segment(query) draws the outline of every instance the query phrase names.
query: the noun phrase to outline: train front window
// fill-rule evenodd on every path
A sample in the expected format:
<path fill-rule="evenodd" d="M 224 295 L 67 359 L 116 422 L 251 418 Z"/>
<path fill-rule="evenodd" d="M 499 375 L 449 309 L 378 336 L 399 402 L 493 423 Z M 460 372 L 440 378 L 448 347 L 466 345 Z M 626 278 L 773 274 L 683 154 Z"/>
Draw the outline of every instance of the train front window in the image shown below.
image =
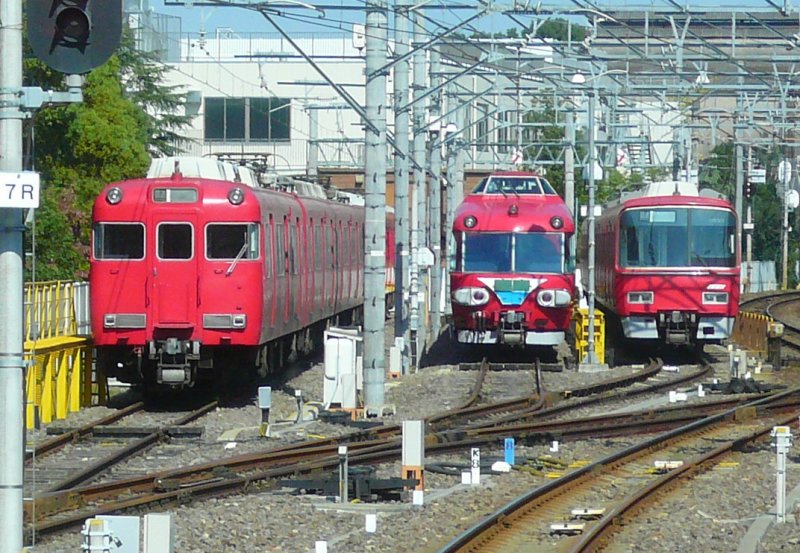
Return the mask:
<path fill-rule="evenodd" d="M 510 272 L 512 267 L 511 260 L 511 233 L 465 233 L 463 251 L 464 259 L 463 266 L 465 272 Z"/>
<path fill-rule="evenodd" d="M 463 261 L 462 265 L 464 272 L 542 273 L 551 273 L 560 274 L 564 272 L 565 253 L 564 235 L 555 233 L 465 233 L 462 248 Z"/>
<path fill-rule="evenodd" d="M 735 237 L 735 218 L 728 210 L 697 208 L 677 208 L 633 209 L 624 213 L 620 222 L 619 247 L 619 263 L 621 267 L 732 267 L 736 264 Z"/>
<path fill-rule="evenodd" d="M 94 257 L 99 260 L 140 260 L 144 258 L 144 226 L 140 224 L 122 223 L 96 223 L 93 230 L 94 240 Z"/>
<path fill-rule="evenodd" d="M 552 233 L 516 233 L 514 237 L 514 248 L 515 272 L 522 273 L 555 273 L 559 274 L 564 272 L 564 235 Z"/>
<path fill-rule="evenodd" d="M 192 226 L 187 223 L 160 223 L 157 229 L 157 255 L 159 259 L 172 260 L 178 260 L 191 259 L 193 254 L 193 247 Z"/>
<path fill-rule="evenodd" d="M 257 259 L 259 255 L 259 229 L 257 224 L 251 223 L 235 223 L 231 224 L 209 224 L 206 228 L 206 257 L 211 260 Z"/>

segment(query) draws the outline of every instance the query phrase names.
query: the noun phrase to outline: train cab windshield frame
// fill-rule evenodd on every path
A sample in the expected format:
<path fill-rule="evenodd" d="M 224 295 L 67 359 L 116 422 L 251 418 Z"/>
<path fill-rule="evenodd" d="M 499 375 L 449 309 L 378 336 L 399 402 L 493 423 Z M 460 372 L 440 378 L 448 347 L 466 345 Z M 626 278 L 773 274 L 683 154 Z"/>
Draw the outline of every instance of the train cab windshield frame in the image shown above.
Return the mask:
<path fill-rule="evenodd" d="M 460 250 L 457 254 L 456 270 L 471 273 L 489 272 L 530 274 L 537 273 L 563 274 L 571 270 L 566 253 L 567 243 L 563 233 L 503 233 L 465 232 L 459 242 Z"/>
<path fill-rule="evenodd" d="M 722 209 L 687 207 L 660 207 L 656 208 L 633 208 L 623 213 L 620 219 L 619 236 L 618 263 L 621 268 L 676 267 L 709 267 L 732 268 L 737 264 L 736 239 L 736 222 L 734 214 L 727 210 Z"/>

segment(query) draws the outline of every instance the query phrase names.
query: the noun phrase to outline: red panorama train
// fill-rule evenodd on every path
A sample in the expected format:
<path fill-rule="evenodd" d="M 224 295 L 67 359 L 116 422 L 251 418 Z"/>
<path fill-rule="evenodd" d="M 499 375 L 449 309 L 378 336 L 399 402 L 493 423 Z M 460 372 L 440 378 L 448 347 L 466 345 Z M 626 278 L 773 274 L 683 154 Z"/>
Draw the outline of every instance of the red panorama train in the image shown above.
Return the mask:
<path fill-rule="evenodd" d="M 499 172 L 485 178 L 457 208 L 453 228 L 456 249 L 455 270 L 451 272 L 451 294 L 454 328 L 459 342 L 478 344 L 502 344 L 548 346 L 557 345 L 563 340 L 571 321 L 571 306 L 575 284 L 568 239 L 574 232 L 574 222 L 566 205 L 545 178 L 533 173 L 517 172 Z"/>
<path fill-rule="evenodd" d="M 630 193 L 614 204 L 607 206 L 596 220 L 596 299 L 610 316 L 609 324 L 620 325 L 625 338 L 664 344 L 682 344 L 700 346 L 705 343 L 717 343 L 731 336 L 739 304 L 740 255 L 736 237 L 737 219 L 733 205 L 713 191 L 698 192 L 695 185 L 685 182 L 668 181 L 650 184 L 638 192 Z M 588 259 L 587 233 L 583 232 L 583 239 L 579 248 L 582 279 L 586 286 Z"/>
<path fill-rule="evenodd" d="M 138 179 L 109 184 L 97 199 L 93 211 L 93 239 L 90 277 L 92 322 L 98 365 L 106 374 L 130 382 L 177 387 L 191 386 L 202 380 L 215 380 L 232 366 L 235 374 L 265 374 L 284 363 L 292 349 L 308 350 L 328 323 L 346 324 L 357 321 L 363 301 L 364 229 L 364 207 L 327 199 L 319 186 L 317 197 L 306 197 L 276 189 L 258 188 L 227 180 L 182 176 L 178 169 L 170 177 Z M 394 259 L 393 219 L 387 215 L 387 263 Z"/>

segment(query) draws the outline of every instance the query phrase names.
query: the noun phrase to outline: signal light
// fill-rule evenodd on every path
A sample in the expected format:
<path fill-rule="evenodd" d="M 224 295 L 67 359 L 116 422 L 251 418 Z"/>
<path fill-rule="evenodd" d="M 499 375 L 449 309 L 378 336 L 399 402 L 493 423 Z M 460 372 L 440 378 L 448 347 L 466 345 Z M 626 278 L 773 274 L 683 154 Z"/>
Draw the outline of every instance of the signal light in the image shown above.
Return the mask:
<path fill-rule="evenodd" d="M 55 70 L 68 74 L 83 74 L 101 65 L 107 61 L 119 45 L 122 27 L 122 0 L 27 0 L 27 14 L 28 38 L 36 57 Z"/>
<path fill-rule="evenodd" d="M 755 185 L 748 179 L 744 180 L 743 187 L 743 194 L 748 200 L 752 198 L 755 192 Z"/>

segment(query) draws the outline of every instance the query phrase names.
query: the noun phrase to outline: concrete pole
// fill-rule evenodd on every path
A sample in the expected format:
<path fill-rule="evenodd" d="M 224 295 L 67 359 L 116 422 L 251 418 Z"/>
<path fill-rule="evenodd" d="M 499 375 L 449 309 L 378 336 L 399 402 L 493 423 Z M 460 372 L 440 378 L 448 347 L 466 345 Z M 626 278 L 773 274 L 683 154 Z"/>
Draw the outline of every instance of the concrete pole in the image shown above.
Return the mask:
<path fill-rule="evenodd" d="M 431 332 L 432 343 L 436 341 L 441 330 L 441 185 L 442 163 L 441 148 L 442 126 L 441 122 L 436 122 L 436 129 L 430 133 L 431 154 L 430 165 L 431 178 L 430 183 L 429 208 L 429 220 L 430 230 L 429 241 L 434 259 L 431 269 L 431 292 L 430 296 Z M 435 122 L 441 115 L 441 99 L 440 82 L 441 60 L 438 48 L 434 47 L 430 51 L 430 78 L 431 88 L 435 90 L 430 106 L 430 119 Z"/>
<path fill-rule="evenodd" d="M 409 263 L 410 243 L 409 196 L 409 128 L 410 122 L 409 109 L 397 109 L 409 103 L 409 62 L 405 60 L 398 63 L 394 69 L 395 131 L 395 146 L 397 150 L 394 156 L 396 257 L 395 262 L 395 337 L 403 337 L 404 345 L 402 356 L 403 374 L 408 374 L 410 366 L 410 355 L 409 305 L 410 297 L 409 291 L 410 271 Z M 398 58 L 406 55 L 410 49 L 410 24 L 408 8 L 411 4 L 410 0 L 398 0 L 395 15 L 395 53 Z"/>
<path fill-rule="evenodd" d="M 413 107 L 413 158 L 415 162 L 413 197 L 411 212 L 411 241 L 412 253 L 410 282 L 411 292 L 410 327 L 412 338 L 412 364 L 417 368 L 421 352 L 424 348 L 425 322 L 420 313 L 420 304 L 424 295 L 419 259 L 420 255 L 419 248 L 425 244 L 426 182 L 426 174 L 424 170 L 426 163 L 425 147 L 427 127 L 425 101 L 421 98 L 425 93 L 425 69 L 426 55 L 424 50 L 417 50 L 413 57 L 413 95 L 416 102 Z M 422 14 L 415 11 L 414 28 L 414 40 L 415 46 L 425 42 L 426 36 Z"/>
<path fill-rule="evenodd" d="M 385 315 L 386 201 L 386 172 L 387 146 L 386 123 L 386 75 L 376 72 L 387 64 L 387 9 L 386 0 L 368 0 L 366 19 L 366 110 L 367 118 L 374 128 L 366 127 L 365 176 L 366 208 L 365 237 L 364 322 L 364 375 L 365 411 L 368 416 L 373 409 L 380 415 L 384 401 L 385 355 L 384 348 Z"/>
<path fill-rule="evenodd" d="M 747 203 L 747 208 L 746 222 L 748 230 L 746 233 L 746 259 L 747 263 L 746 280 L 746 286 L 745 291 L 748 292 L 752 291 L 751 279 L 752 277 L 752 241 L 753 237 L 752 222 L 752 198 Z M 752 147 L 748 145 L 747 152 L 747 176 L 752 175 Z"/>
<path fill-rule="evenodd" d="M 589 93 L 588 122 L 588 141 L 589 155 L 588 160 L 589 166 L 588 171 L 589 175 L 588 190 L 588 212 L 587 216 L 588 226 L 588 327 L 587 356 L 583 362 L 592 365 L 598 363 L 595 347 L 595 225 L 594 207 L 595 203 L 595 177 L 594 173 L 596 163 L 594 131 L 595 121 L 595 100 L 597 92 L 594 87 Z"/>
<path fill-rule="evenodd" d="M 0 550 L 4 553 L 19 553 L 23 546 L 23 482 L 24 426 L 23 408 L 24 394 L 23 330 L 23 209 L 0 209 L 0 421 L 0 535 Z M 12 106 L 19 98 L 16 93 L 22 86 L 22 0 L 0 0 L 0 105 Z M 22 114 L 17 107 L 0 108 L 0 172 L 18 172 L 22 170 Z"/>
<path fill-rule="evenodd" d="M 576 195 L 575 194 L 575 127 L 573 107 L 571 104 L 565 114 L 565 140 L 564 163 L 565 201 L 573 217 L 573 221 L 578 219 L 575 216 Z M 569 253 L 574 256 L 576 251 L 576 245 L 577 233 L 574 233 L 570 239 Z"/>
<path fill-rule="evenodd" d="M 318 116 L 318 109 L 314 106 L 308 107 L 309 121 L 309 135 L 307 159 L 307 172 L 310 177 L 318 177 L 318 165 L 319 153 L 318 134 L 319 129 Z"/>

